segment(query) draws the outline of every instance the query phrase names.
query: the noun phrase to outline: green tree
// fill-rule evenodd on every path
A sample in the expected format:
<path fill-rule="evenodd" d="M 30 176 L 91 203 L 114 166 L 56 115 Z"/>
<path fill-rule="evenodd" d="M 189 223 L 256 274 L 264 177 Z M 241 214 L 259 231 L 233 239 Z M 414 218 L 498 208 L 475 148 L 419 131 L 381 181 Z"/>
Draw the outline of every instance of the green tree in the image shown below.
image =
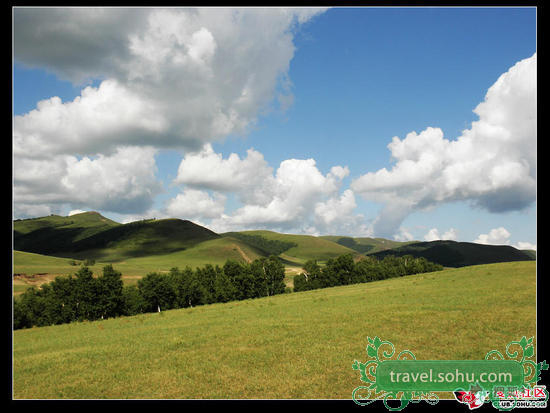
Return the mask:
<path fill-rule="evenodd" d="M 148 304 L 142 296 L 137 286 L 133 285 L 123 287 L 122 293 L 123 303 L 123 307 L 122 314 L 129 316 L 144 313 L 147 311 Z"/>
<path fill-rule="evenodd" d="M 124 311 L 123 309 L 124 305 L 122 273 L 113 269 L 112 265 L 108 265 L 103 268 L 103 275 L 98 278 L 98 285 L 99 291 L 97 304 L 100 310 L 102 318 L 113 317 L 121 315 Z"/>
<path fill-rule="evenodd" d="M 211 264 L 206 264 L 204 268 L 196 268 L 196 277 L 200 282 L 204 290 L 204 294 L 203 301 L 207 304 L 215 302 L 216 289 L 215 288 L 217 274 L 214 268 Z"/>
<path fill-rule="evenodd" d="M 272 255 L 266 260 L 264 260 L 264 268 L 266 279 L 267 296 L 278 294 L 280 294 L 285 292 L 286 285 L 284 281 L 285 275 L 285 268 L 283 264 L 280 259 Z"/>
<path fill-rule="evenodd" d="M 59 302 L 59 323 L 68 323 L 77 320 L 77 308 L 76 283 L 74 278 L 70 275 L 66 277 L 58 276 L 50 284 L 52 288 L 52 293 L 57 301 Z"/>
<path fill-rule="evenodd" d="M 208 293 L 205 288 L 198 276 L 197 272 L 193 272 L 189 267 L 184 273 L 184 282 L 182 290 L 184 295 L 183 296 L 184 307 L 191 307 L 204 304 L 206 303 Z"/>
<path fill-rule="evenodd" d="M 216 278 L 214 288 L 214 294 L 215 302 L 226 302 L 234 300 L 236 295 L 236 291 L 234 286 L 229 277 L 225 273 L 222 268 L 216 265 Z"/>
<path fill-rule="evenodd" d="M 173 308 L 176 301 L 176 294 L 172 286 L 168 277 L 158 273 L 150 273 L 138 281 L 138 288 L 141 295 L 146 303 L 146 311 L 151 312 L 165 310 Z"/>
<path fill-rule="evenodd" d="M 75 275 L 75 280 L 76 316 L 77 320 L 94 320 L 100 318 L 101 312 L 98 303 L 100 289 L 98 281 L 94 278 L 91 270 L 86 266 L 82 266 Z"/>
<path fill-rule="evenodd" d="M 223 268 L 224 273 L 227 275 L 236 290 L 235 299 L 240 300 L 254 297 L 255 289 L 255 281 L 249 264 L 242 264 L 236 261 L 231 260 L 227 260 Z"/>
<path fill-rule="evenodd" d="M 14 298 L 13 305 L 13 329 L 30 328 L 33 324 L 32 319 L 32 315 L 26 305 L 19 299 Z"/>
<path fill-rule="evenodd" d="M 294 291 L 295 292 L 307 291 L 307 290 L 311 289 L 308 281 L 307 280 L 306 276 L 304 273 L 300 273 L 302 274 L 295 275 L 293 279 Z"/>

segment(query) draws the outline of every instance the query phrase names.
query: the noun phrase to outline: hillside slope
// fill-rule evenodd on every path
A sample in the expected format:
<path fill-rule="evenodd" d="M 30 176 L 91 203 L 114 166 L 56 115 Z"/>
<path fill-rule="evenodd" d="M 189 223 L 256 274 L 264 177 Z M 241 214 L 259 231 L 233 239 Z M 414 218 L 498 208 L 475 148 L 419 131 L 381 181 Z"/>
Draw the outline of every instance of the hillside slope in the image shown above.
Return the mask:
<path fill-rule="evenodd" d="M 119 224 L 106 218 L 95 212 L 89 212 L 67 217 L 52 216 L 31 220 L 14 221 L 14 250 L 23 251 L 62 257 L 68 257 L 80 259 L 89 258 L 115 261 L 125 258 L 164 254 L 185 249 L 204 241 L 219 238 L 219 235 L 208 229 L 189 221 L 177 219 L 147 220 L 138 221 L 125 224 Z"/>
<path fill-rule="evenodd" d="M 350 253 L 354 255 L 358 255 L 356 251 L 352 249 L 328 240 L 318 237 L 307 235 L 284 234 L 265 230 L 257 230 L 253 231 L 241 231 L 242 234 L 258 235 L 269 240 L 276 240 L 296 244 L 279 255 L 284 259 L 293 264 L 302 264 L 309 260 L 313 260 L 324 261 L 330 258 L 334 258 L 344 254 Z"/>
<path fill-rule="evenodd" d="M 338 244 L 352 249 L 362 254 L 369 254 L 410 244 L 419 241 L 409 241 L 403 242 L 385 239 L 383 238 L 357 237 L 337 236 L 321 236 L 321 238 L 334 242 Z"/>
<path fill-rule="evenodd" d="M 344 399 L 351 403 L 352 390 L 362 384 L 358 372 L 352 369 L 353 361 L 367 361 L 367 337 L 379 337 L 392 343 L 397 353 L 407 348 L 420 360 L 482 360 L 489 350 L 497 349 L 503 352 L 510 341 L 536 336 L 536 268 L 534 262 L 516 262 L 446 270 L 367 283 L 233 302 L 95 321 L 19 330 L 13 332 L 13 398 L 18 399 L 112 399 Z"/>
<path fill-rule="evenodd" d="M 122 225 L 105 217 L 96 212 L 87 212 L 65 217 L 56 215 L 52 215 L 44 217 L 19 220 L 15 220 L 13 224 L 13 232 L 14 250 L 44 254 L 48 254 L 57 251 L 71 250 L 74 244 L 80 241 L 93 236 L 106 230 Z"/>
<path fill-rule="evenodd" d="M 474 243 L 445 240 L 437 240 L 439 241 L 420 242 L 378 252 L 370 255 L 381 258 L 387 255 L 403 256 L 408 254 L 417 257 L 422 257 L 447 267 L 459 267 L 502 262 L 527 261 L 535 259 L 530 255 L 509 245 L 487 245 Z"/>
<path fill-rule="evenodd" d="M 501 262 L 534 260 L 537 254 L 533 251 L 522 251 L 509 246 L 497 246 L 453 241 L 411 242 L 400 242 L 379 238 L 356 238 L 341 236 L 316 236 L 279 233 L 265 230 L 247 231 L 219 234 L 192 222 L 178 219 L 145 220 L 122 224 L 112 221 L 95 212 L 87 212 L 66 217 L 52 216 L 14 221 L 14 250 L 79 260 L 92 259 L 106 263 L 117 263 L 137 259 L 144 270 L 136 269 L 137 263 L 132 264 L 132 274 L 143 273 L 145 268 L 168 268 L 172 266 L 201 265 L 208 263 L 222 263 L 228 259 L 253 259 L 264 256 L 277 255 L 282 259 L 288 269 L 298 274 L 306 260 L 315 260 L 322 264 L 330 258 L 335 258 L 344 254 L 352 254 L 357 258 L 365 254 L 381 258 L 387 255 L 410 255 L 421 257 L 448 267 L 454 267 Z M 40 273 L 50 272 L 43 269 Z"/>

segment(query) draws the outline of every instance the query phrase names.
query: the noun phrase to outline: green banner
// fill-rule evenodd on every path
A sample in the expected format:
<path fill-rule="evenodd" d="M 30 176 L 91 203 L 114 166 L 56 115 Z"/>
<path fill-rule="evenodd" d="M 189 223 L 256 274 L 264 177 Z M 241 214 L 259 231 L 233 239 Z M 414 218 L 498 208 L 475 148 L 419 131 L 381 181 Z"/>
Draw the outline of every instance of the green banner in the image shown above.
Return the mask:
<path fill-rule="evenodd" d="M 496 386 L 521 386 L 524 382 L 523 365 L 513 360 L 387 360 L 379 363 L 376 370 L 376 382 L 378 389 L 390 392 L 409 391 L 435 392 L 452 391 L 459 389 L 467 389 L 476 382 L 487 390 Z"/>

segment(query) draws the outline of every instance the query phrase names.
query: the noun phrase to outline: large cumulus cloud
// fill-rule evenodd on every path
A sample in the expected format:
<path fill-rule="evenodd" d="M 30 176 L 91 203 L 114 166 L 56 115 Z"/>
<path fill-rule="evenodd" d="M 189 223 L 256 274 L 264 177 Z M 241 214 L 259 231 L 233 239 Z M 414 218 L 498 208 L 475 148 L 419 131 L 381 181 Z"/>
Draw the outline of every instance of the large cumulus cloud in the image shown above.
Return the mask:
<path fill-rule="evenodd" d="M 29 65 L 44 66 L 59 75 L 75 81 L 90 78 L 105 78 L 98 87 L 89 86 L 73 102 L 62 102 L 55 98 L 41 103 L 33 112 L 15 118 L 16 150 L 24 152 L 39 144 L 60 151 L 68 144 L 67 150 L 83 155 L 109 150 L 121 144 L 149 145 L 198 149 L 205 143 L 233 134 L 245 133 L 261 111 L 273 101 L 278 86 L 287 74 L 294 51 L 292 28 L 300 21 L 306 20 L 306 13 L 297 9 L 112 9 L 77 8 L 73 9 L 16 9 L 14 17 L 14 54 L 16 61 Z M 318 10 L 308 8 L 310 16 Z"/>
<path fill-rule="evenodd" d="M 150 148 L 178 148 L 187 151 L 197 151 L 205 144 L 233 134 L 244 134 L 252 127 L 261 112 L 269 109 L 282 90 L 289 94 L 287 77 L 290 62 L 294 54 L 293 29 L 323 10 L 319 9 L 246 8 L 170 9 L 136 8 L 15 8 L 14 13 L 14 57 L 16 62 L 27 66 L 44 68 L 85 88 L 75 100 L 63 102 L 56 96 L 39 102 L 34 110 L 14 118 L 13 139 L 14 167 L 14 200 L 20 213 L 36 211 L 39 204 L 53 210 L 63 202 L 111 211 L 122 211 L 126 205 L 128 214 L 151 204 L 160 182 L 155 182 L 156 164 L 144 161 L 137 169 L 119 169 L 128 173 L 130 185 L 121 185 L 129 191 L 116 202 L 104 196 L 96 197 L 92 190 L 68 197 L 67 186 L 75 177 L 68 175 L 76 162 L 84 175 L 101 177 L 114 171 L 106 160 L 120 157 L 121 151 L 133 150 L 137 160 L 151 155 Z M 37 181 L 25 178 L 26 170 L 36 171 Z M 141 173 L 151 178 L 144 185 Z M 138 184 L 145 186 L 143 191 L 135 191 Z"/>
<path fill-rule="evenodd" d="M 184 193 L 193 193 L 196 197 L 204 200 L 204 209 L 198 218 L 213 218 L 209 227 L 221 232 L 233 230 L 264 228 L 286 231 L 320 233 L 342 230 L 347 232 L 364 234 L 367 230 L 362 223 L 363 217 L 355 214 L 356 203 L 353 191 L 348 189 L 340 193 L 342 181 L 349 173 L 349 168 L 341 166 L 333 166 L 328 173 L 324 174 L 318 169 L 314 159 L 289 159 L 282 161 L 276 170 L 267 163 L 261 153 L 251 148 L 243 159 L 234 153 L 225 158 L 221 154 L 215 153 L 210 145 L 206 145 L 201 151 L 187 154 L 180 163 L 175 183 L 185 188 L 182 194 L 177 196 L 183 200 L 188 198 Z M 225 202 L 227 193 L 235 195 L 241 205 L 230 213 L 225 213 L 214 200 Z M 210 196 L 206 191 L 213 191 L 214 197 Z M 174 206 L 171 200 L 169 207 Z"/>
<path fill-rule="evenodd" d="M 382 202 L 386 205 L 374 223 L 374 232 L 382 236 L 392 236 L 405 217 L 413 211 L 452 201 L 466 201 L 492 212 L 502 212 L 525 209 L 536 200 L 537 107 L 537 59 L 534 55 L 515 64 L 490 87 L 483 102 L 473 110 L 480 117 L 455 140 L 445 139 L 442 129 L 429 127 L 420 133 L 411 132 L 403 139 L 394 137 L 388 147 L 395 162 L 391 170 L 383 169 L 365 174 L 352 182 L 351 189 L 369 199 Z"/>
<path fill-rule="evenodd" d="M 79 158 L 73 155 L 58 155 L 48 159 L 35 159 L 19 158 L 14 164 L 14 197 L 15 201 L 14 216 L 34 216 L 39 210 L 44 215 L 51 213 L 59 213 L 65 204 L 84 209 L 101 209 L 121 213 L 137 213 L 151 208 L 155 196 L 160 193 L 161 188 L 155 177 L 156 168 L 155 159 L 156 149 L 149 147 L 120 147 L 113 154 Z"/>

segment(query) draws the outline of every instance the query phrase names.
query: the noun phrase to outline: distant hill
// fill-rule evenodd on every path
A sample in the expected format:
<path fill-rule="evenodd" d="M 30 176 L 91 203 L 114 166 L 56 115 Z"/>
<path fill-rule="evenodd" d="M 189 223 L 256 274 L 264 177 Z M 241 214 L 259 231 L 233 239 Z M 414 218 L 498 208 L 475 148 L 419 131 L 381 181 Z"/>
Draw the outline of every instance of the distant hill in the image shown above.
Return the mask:
<path fill-rule="evenodd" d="M 507 245 L 488 245 L 465 242 L 459 242 L 447 240 L 437 240 L 439 241 L 419 242 L 402 246 L 388 250 L 376 252 L 368 255 L 382 258 L 387 255 L 391 255 L 400 256 L 408 254 L 417 257 L 424 257 L 429 260 L 440 264 L 447 267 L 456 267 L 503 262 L 520 261 L 526 261 L 535 259 L 532 255 L 523 251 Z"/>
<path fill-rule="evenodd" d="M 137 221 L 126 224 L 119 224 L 106 218 L 95 212 L 89 212 L 81 214 L 65 217 L 54 216 L 14 222 L 14 250 L 64 257 L 104 259 L 116 260 L 124 258 L 163 254 L 186 249 L 203 241 L 219 238 L 219 235 L 208 229 L 188 221 L 176 219 L 148 220 Z"/>
<path fill-rule="evenodd" d="M 169 270 L 172 266 L 201 265 L 208 263 L 222 264 L 228 259 L 250 260 L 271 255 L 278 255 L 287 267 L 299 271 L 306 260 L 316 260 L 321 264 L 331 258 L 350 253 L 357 258 L 363 255 L 382 257 L 386 255 L 410 255 L 421 257 L 448 267 L 452 267 L 512 261 L 535 260 L 535 251 L 516 249 L 510 246 L 495 246 L 453 241 L 411 242 L 400 242 L 379 238 L 355 238 L 343 236 L 316 236 L 279 233 L 265 230 L 244 231 L 219 234 L 190 221 L 178 219 L 150 219 L 121 224 L 104 217 L 96 212 L 87 212 L 66 217 L 54 215 L 13 221 L 14 250 L 57 257 L 69 258 L 78 260 L 93 259 L 103 262 L 121 263 L 127 261 L 132 273 L 141 273 L 140 268 Z"/>
<path fill-rule="evenodd" d="M 15 220 L 13 224 L 14 248 L 16 250 L 44 254 L 50 254 L 57 251 L 72 251 L 75 243 L 93 236 L 106 230 L 122 225 L 105 217 L 96 212 L 86 212 L 65 217 L 54 215 L 43 217 L 19 220 Z"/>
<path fill-rule="evenodd" d="M 536 252 L 537 251 L 528 249 L 526 250 L 520 250 L 529 256 L 533 259 L 535 260 L 536 258 Z"/>
<path fill-rule="evenodd" d="M 402 242 L 390 240 L 382 238 L 358 237 L 355 238 L 342 236 L 322 236 L 321 238 L 334 242 L 338 244 L 352 249 L 362 254 L 370 254 L 381 251 L 394 248 L 405 245 L 418 242 L 419 241 L 412 241 Z"/>
<path fill-rule="evenodd" d="M 352 249 L 323 238 L 307 235 L 285 234 L 264 230 L 254 230 L 252 231 L 240 231 L 241 234 L 260 236 L 268 240 L 280 241 L 289 245 L 294 244 L 294 245 L 280 254 L 281 258 L 288 261 L 289 264 L 302 264 L 309 260 L 325 261 L 330 258 L 334 258 L 344 254 L 351 253 L 355 255 L 356 251 Z"/>

